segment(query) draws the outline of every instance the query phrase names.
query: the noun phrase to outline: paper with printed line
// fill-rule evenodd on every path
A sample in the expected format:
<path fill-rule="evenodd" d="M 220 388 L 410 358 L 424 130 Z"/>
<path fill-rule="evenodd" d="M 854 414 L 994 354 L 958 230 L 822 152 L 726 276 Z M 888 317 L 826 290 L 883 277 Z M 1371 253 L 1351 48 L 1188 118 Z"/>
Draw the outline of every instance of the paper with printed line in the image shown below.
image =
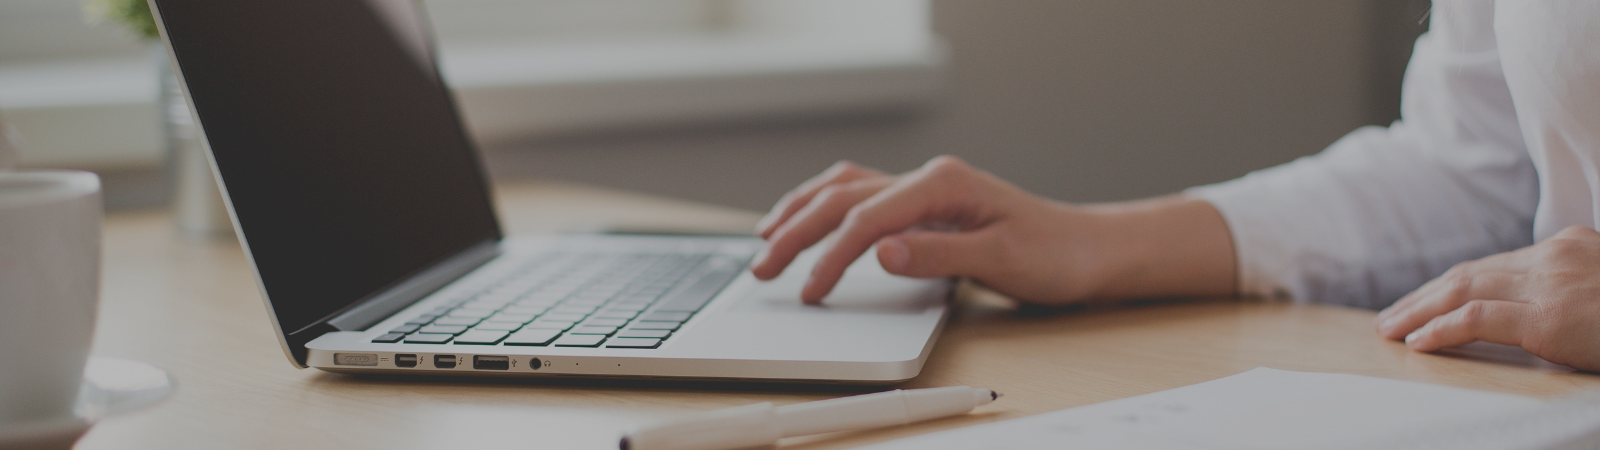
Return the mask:
<path fill-rule="evenodd" d="M 918 436 L 865 447 L 870 450 L 1111 448 L 1122 449 L 1325 449 L 1394 448 L 1506 449 L 1597 448 L 1594 431 L 1600 428 L 1600 395 L 1591 394 L 1569 400 L 1549 403 L 1530 397 L 1346 374 L 1312 373 L 1259 368 L 1236 375 L 1190 386 L 1044 414 Z"/>

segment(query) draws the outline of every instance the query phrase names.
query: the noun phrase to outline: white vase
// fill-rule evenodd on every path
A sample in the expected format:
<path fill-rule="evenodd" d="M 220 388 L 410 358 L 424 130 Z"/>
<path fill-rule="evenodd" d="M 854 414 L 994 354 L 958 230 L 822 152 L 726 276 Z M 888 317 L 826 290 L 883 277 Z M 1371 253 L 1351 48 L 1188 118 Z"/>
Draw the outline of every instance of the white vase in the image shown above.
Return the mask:
<path fill-rule="evenodd" d="M 234 231 L 209 161 L 199 135 L 200 131 L 193 118 L 164 46 L 152 45 L 151 55 L 160 70 L 159 79 L 160 84 L 159 105 L 163 120 L 163 133 L 168 153 L 168 168 L 172 187 L 171 208 L 177 233 L 182 237 L 194 240 L 222 240 L 234 238 Z"/>

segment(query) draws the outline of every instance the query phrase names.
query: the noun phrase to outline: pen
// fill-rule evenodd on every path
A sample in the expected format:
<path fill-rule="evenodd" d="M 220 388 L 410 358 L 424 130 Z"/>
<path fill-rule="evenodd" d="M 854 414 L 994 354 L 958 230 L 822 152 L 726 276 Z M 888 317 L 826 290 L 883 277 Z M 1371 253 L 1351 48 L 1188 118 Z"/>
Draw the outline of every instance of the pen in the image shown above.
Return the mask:
<path fill-rule="evenodd" d="M 966 413 L 977 407 L 998 399 L 1002 394 L 991 390 L 961 386 L 891 391 L 776 407 L 768 402 L 711 411 L 686 418 L 642 427 L 624 435 L 620 443 L 620 450 L 706 450 L 731 449 L 774 445 L 780 438 L 831 432 L 857 430 L 898 425 Z"/>

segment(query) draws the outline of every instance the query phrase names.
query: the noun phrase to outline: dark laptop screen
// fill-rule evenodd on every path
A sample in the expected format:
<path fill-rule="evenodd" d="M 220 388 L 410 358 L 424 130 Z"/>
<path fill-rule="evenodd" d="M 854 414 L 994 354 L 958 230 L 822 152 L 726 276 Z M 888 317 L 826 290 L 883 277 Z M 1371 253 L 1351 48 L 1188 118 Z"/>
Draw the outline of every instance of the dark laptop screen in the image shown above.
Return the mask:
<path fill-rule="evenodd" d="M 430 266 L 471 247 L 501 237 L 481 168 L 433 62 L 431 43 L 418 6 L 409 0 L 273 0 L 267 1 L 155 0 L 164 26 L 279 325 L 286 335 L 314 324 Z"/>

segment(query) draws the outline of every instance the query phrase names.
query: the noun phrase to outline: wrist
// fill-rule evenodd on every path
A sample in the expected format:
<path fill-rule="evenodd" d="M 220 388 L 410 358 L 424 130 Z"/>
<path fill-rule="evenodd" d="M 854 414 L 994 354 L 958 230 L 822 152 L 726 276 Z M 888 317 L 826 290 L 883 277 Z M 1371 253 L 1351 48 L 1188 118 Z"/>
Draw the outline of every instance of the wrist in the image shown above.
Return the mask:
<path fill-rule="evenodd" d="M 1078 206 L 1086 218 L 1085 222 L 1092 230 L 1086 243 L 1096 261 L 1094 298 L 1119 299 L 1176 296 L 1227 296 L 1236 293 L 1236 269 L 1232 237 L 1219 211 L 1203 200 L 1181 195 L 1174 195 L 1137 201 Z"/>

